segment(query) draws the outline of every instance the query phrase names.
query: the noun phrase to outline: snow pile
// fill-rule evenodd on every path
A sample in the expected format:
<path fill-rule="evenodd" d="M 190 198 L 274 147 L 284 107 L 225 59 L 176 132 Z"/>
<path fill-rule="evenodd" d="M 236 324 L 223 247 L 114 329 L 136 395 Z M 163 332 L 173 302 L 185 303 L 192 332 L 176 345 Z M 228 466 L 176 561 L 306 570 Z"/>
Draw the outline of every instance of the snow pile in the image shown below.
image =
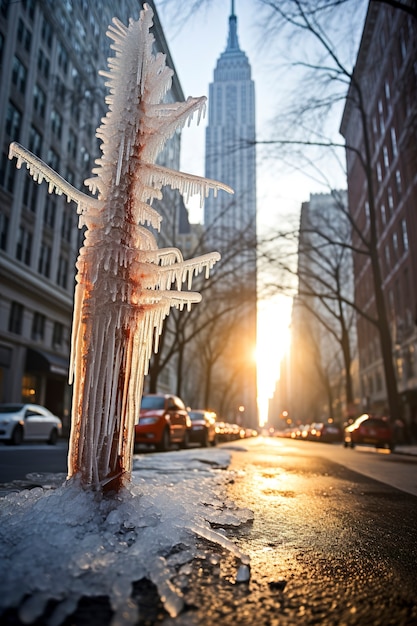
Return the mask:
<path fill-rule="evenodd" d="M 113 626 L 135 624 L 138 618 L 137 605 L 131 600 L 132 584 L 143 578 L 152 580 L 170 617 L 178 616 L 183 607 L 182 593 L 171 581 L 179 566 L 184 572 L 197 554 L 197 537 L 202 537 L 232 552 L 239 561 L 237 582 L 249 571 L 249 558 L 221 533 L 221 527 L 237 527 L 253 519 L 252 511 L 237 509 L 233 502 L 222 500 L 222 492 L 229 473 L 223 471 L 230 461 L 229 452 L 220 450 L 190 450 L 159 455 L 136 456 L 132 482 L 114 499 L 106 498 L 96 492 L 81 489 L 74 478 L 54 489 L 49 476 L 49 487 L 31 489 L 9 494 L 0 500 L 0 578 L 2 582 L 2 593 L 0 597 L 0 614 L 8 607 L 19 607 L 19 618 L 28 625 L 41 617 L 50 599 L 59 602 L 48 624 L 56 626 L 76 610 L 79 599 L 85 596 L 108 596 L 114 613 Z"/>

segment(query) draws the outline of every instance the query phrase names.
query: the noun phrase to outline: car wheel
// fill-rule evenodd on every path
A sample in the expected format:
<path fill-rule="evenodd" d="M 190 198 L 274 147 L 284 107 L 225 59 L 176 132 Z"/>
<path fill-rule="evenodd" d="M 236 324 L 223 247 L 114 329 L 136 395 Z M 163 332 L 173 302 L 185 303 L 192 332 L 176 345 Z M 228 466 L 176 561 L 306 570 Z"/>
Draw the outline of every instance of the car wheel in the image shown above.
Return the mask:
<path fill-rule="evenodd" d="M 208 433 L 209 432 L 205 431 L 202 438 L 201 445 L 203 447 L 208 447 L 209 442 L 208 437 Z"/>
<path fill-rule="evenodd" d="M 13 431 L 12 434 L 10 442 L 13 445 L 20 445 L 23 441 L 23 428 L 20 426 L 16 426 Z"/>
<path fill-rule="evenodd" d="M 354 449 L 355 446 L 354 442 L 350 442 L 350 448 L 353 449 Z"/>
<path fill-rule="evenodd" d="M 57 429 L 54 428 L 51 432 L 49 437 L 48 442 L 47 440 L 48 445 L 56 445 L 56 444 L 58 440 L 58 433 Z"/>
<path fill-rule="evenodd" d="M 189 439 L 189 434 L 187 430 L 184 435 L 183 441 L 181 442 L 180 447 L 183 449 L 185 449 L 189 447 L 190 440 Z"/>
<path fill-rule="evenodd" d="M 344 441 L 344 447 L 347 448 L 348 448 L 349 445 L 347 441 Z"/>
<path fill-rule="evenodd" d="M 167 451 L 170 447 L 170 434 L 168 429 L 165 429 L 163 433 L 161 441 L 156 445 L 157 450 L 162 451 Z"/>

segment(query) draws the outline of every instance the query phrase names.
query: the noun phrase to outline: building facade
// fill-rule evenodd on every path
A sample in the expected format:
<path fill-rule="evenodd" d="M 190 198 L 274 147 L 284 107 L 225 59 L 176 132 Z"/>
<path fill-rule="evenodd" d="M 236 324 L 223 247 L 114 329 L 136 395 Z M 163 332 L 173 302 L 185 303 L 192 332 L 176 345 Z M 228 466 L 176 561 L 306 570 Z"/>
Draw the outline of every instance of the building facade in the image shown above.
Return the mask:
<path fill-rule="evenodd" d="M 112 55 L 106 31 L 114 15 L 126 24 L 129 18 L 138 19 L 141 3 L 136 0 L 122 0 L 116 4 L 110 0 L 94 3 L 83 0 L 22 0 L 22 2 L 0 2 L 0 50 L 1 60 L 0 139 L 1 151 L 0 176 L 0 401 L 29 401 L 43 404 L 63 419 L 65 428 L 69 427 L 71 391 L 67 385 L 75 269 L 75 263 L 83 236 L 77 225 L 77 216 L 74 206 L 58 196 L 49 194 L 46 183 L 36 185 L 25 170 L 17 170 L 15 161 L 8 160 L 8 146 L 13 141 L 18 141 L 46 162 L 78 189 L 83 190 L 83 182 L 90 174 L 100 148 L 95 132 L 106 109 L 104 80 L 97 72 L 107 67 L 107 58 Z M 175 169 L 179 168 L 180 136 L 178 132 L 161 155 L 160 162 Z M 176 220 L 166 219 L 161 237 L 167 237 L 183 218 L 184 206 L 178 193 L 165 201 L 175 208 Z M 174 68 L 153 1 L 155 48 L 167 54 L 167 64 Z M 184 97 L 176 73 L 168 99 L 180 102 Z M 163 205 L 160 212 L 170 215 Z"/>
<path fill-rule="evenodd" d="M 234 396 L 228 409 L 230 419 L 241 419 L 253 426 L 257 425 L 256 384 L 256 370 L 253 356 L 256 343 L 256 315 L 257 299 L 256 276 L 256 181 L 255 124 L 255 88 L 247 55 L 240 49 L 237 31 L 237 19 L 232 1 L 226 50 L 219 57 L 214 73 L 214 79 L 209 88 L 209 112 L 206 134 L 205 177 L 222 181 L 234 189 L 233 197 L 221 191 L 217 198 L 207 198 L 204 207 L 205 238 L 208 248 L 218 250 L 222 255 L 220 270 L 224 275 L 222 286 L 229 299 L 236 298 L 233 327 L 227 334 L 230 339 L 230 345 L 224 352 L 222 365 L 215 366 L 217 371 L 234 369 Z M 224 322 L 230 326 L 230 316 L 226 316 Z M 221 394 L 224 399 L 226 393 L 224 389 Z"/>
<path fill-rule="evenodd" d="M 397 388 L 400 395 L 399 415 L 392 415 L 391 419 L 403 419 L 409 437 L 417 438 L 417 256 L 415 252 L 417 240 L 417 20 L 405 10 L 371 2 L 369 6 L 352 82 L 350 87 L 340 129 L 346 141 L 349 212 L 355 225 L 353 243 L 357 248 L 362 247 L 366 252 L 354 256 L 355 297 L 359 309 L 365 313 L 357 318 L 362 409 L 383 413 L 387 412 L 387 384 L 378 326 L 370 321 L 381 316 L 381 306 L 376 300 L 374 283 L 377 270 L 377 281 L 381 285 L 390 334 L 392 360 L 394 364 Z M 378 268 L 372 258 L 372 250 L 376 250 Z"/>
<path fill-rule="evenodd" d="M 298 292 L 293 302 L 291 326 L 291 353 L 287 364 L 288 372 L 284 382 L 287 386 L 287 409 L 292 420 L 299 424 L 318 422 L 336 421 L 341 425 L 358 412 L 360 402 L 357 375 L 357 351 L 356 318 L 354 307 L 348 303 L 354 303 L 354 292 L 352 252 L 349 246 L 351 226 L 346 214 L 347 206 L 347 192 L 339 190 L 326 194 L 311 194 L 309 201 L 301 205 L 298 251 Z"/>

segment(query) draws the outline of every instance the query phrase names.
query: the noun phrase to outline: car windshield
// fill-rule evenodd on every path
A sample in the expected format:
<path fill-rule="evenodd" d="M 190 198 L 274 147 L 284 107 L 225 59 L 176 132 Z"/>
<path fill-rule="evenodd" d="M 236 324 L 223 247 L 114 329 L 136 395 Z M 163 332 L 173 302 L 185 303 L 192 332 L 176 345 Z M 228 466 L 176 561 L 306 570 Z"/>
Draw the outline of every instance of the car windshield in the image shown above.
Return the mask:
<path fill-rule="evenodd" d="M 205 419 L 204 418 L 204 413 L 200 412 L 189 412 L 189 415 L 192 421 L 201 420 Z"/>
<path fill-rule="evenodd" d="M 23 407 L 23 404 L 3 404 L 1 405 L 0 406 L 0 413 L 12 413 L 20 411 Z"/>
<path fill-rule="evenodd" d="M 164 409 L 165 403 L 165 398 L 162 396 L 143 396 L 141 403 L 141 410 L 157 409 L 158 410 Z"/>

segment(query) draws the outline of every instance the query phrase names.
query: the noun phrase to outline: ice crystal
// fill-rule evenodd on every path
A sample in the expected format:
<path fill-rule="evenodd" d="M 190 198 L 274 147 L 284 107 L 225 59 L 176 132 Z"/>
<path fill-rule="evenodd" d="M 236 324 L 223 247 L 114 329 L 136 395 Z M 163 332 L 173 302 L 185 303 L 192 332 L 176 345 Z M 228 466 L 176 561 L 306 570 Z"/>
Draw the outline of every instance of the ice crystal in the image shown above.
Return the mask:
<path fill-rule="evenodd" d="M 220 257 L 216 252 L 185 261 L 178 249 L 158 249 L 154 236 L 146 228 L 147 224 L 159 230 L 161 217 L 151 205 L 153 200 L 162 198 L 161 187 L 168 185 L 186 196 L 199 192 L 202 198 L 219 189 L 232 192 L 226 185 L 207 179 L 171 170 L 154 162 L 169 138 L 197 114 L 198 120 L 205 110 L 206 97 L 189 98 L 184 102 L 166 104 L 163 100 L 171 85 L 173 71 L 165 65 L 165 54 L 153 54 L 152 10 L 145 4 L 138 21 L 129 20 L 128 27 L 115 18 L 107 31 L 115 56 L 108 60 L 108 70 L 101 72 L 106 77 L 108 111 L 97 131 L 102 153 L 92 172 L 94 176 L 84 181 L 96 199 L 78 191 L 38 158 L 17 143 L 11 144 L 9 158 L 16 157 L 18 169 L 25 163 L 35 181 L 48 183 L 50 193 L 63 194 L 77 205 L 80 226 L 86 226 L 85 242 L 78 256 L 73 320 L 70 377 L 73 387 L 72 419 L 68 463 L 68 478 L 78 475 L 82 485 L 98 489 L 117 490 L 130 478 L 133 448 L 134 428 L 152 348 L 156 349 L 163 322 L 171 307 L 188 308 L 202 298 L 198 293 L 181 290 L 183 283 L 191 290 L 193 276 L 202 271 L 208 273 Z"/>

